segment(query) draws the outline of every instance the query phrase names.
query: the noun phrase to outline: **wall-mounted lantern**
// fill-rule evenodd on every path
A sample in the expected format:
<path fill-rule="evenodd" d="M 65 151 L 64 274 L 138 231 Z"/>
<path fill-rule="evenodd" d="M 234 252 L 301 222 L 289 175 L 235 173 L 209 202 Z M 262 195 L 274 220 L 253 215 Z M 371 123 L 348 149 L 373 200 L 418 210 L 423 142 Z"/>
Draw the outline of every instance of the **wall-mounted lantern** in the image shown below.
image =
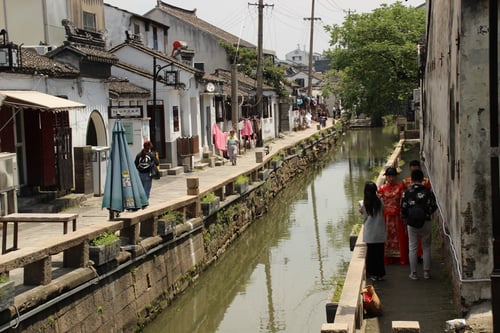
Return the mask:
<path fill-rule="evenodd" d="M 3 36 L 0 46 L 0 69 L 11 69 L 20 67 L 20 50 L 18 46 L 12 43 L 9 43 L 8 38 L 8 32 L 3 28 L 0 32 L 0 36 Z"/>

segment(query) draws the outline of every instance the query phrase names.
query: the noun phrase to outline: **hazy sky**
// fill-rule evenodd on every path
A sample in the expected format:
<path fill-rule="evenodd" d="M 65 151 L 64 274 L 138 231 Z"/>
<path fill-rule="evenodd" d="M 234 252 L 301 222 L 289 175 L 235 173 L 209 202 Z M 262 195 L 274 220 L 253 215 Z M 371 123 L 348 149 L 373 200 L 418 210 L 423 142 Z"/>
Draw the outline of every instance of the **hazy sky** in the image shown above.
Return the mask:
<path fill-rule="evenodd" d="M 264 8 L 263 17 L 263 48 L 269 50 L 274 50 L 280 59 L 284 59 L 286 53 L 294 50 L 298 47 L 309 52 L 310 30 L 310 20 L 303 20 L 311 17 L 312 0 L 264 0 L 264 5 L 271 5 Z M 163 2 L 185 9 L 197 9 L 197 16 L 202 19 L 247 41 L 257 45 L 258 17 L 257 0 L 163 0 Z M 384 3 L 391 4 L 397 0 L 315 0 L 315 8 L 314 17 L 321 20 L 314 20 L 315 24 L 313 39 L 314 52 L 321 52 L 329 47 L 329 35 L 323 30 L 324 25 L 341 24 L 348 13 L 353 12 L 359 13 L 370 12 Z M 104 0 L 105 3 L 142 15 L 156 6 L 156 0 Z M 424 0 L 400 1 L 407 6 L 417 6 L 424 3 Z"/>

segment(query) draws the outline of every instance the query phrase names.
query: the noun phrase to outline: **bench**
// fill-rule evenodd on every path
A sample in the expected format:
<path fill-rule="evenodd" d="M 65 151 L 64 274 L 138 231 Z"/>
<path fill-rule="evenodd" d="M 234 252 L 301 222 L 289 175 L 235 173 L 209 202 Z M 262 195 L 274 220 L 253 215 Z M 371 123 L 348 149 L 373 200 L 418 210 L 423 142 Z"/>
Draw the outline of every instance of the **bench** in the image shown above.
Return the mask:
<path fill-rule="evenodd" d="M 18 249 L 18 223 L 63 223 L 63 233 L 67 235 L 68 229 L 68 222 L 72 222 L 72 230 L 76 232 L 77 226 L 77 220 L 78 214 L 58 213 L 53 214 L 49 213 L 14 213 L 0 217 L 0 221 L 3 225 L 2 234 L 2 254 Z M 7 232 L 9 223 L 14 223 L 13 236 L 13 247 L 8 249 L 7 248 Z"/>

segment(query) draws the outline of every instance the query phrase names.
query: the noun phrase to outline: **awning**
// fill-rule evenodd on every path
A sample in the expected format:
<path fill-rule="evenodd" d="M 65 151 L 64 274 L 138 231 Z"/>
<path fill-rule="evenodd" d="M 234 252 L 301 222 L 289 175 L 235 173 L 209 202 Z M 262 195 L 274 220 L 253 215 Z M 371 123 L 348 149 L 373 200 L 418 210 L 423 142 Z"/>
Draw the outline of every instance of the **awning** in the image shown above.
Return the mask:
<path fill-rule="evenodd" d="M 85 105 L 77 102 L 43 93 L 37 91 L 25 90 L 0 90 L 0 102 L 3 98 L 2 104 L 20 107 L 39 109 L 46 110 L 55 111 L 79 108 L 84 108 Z"/>

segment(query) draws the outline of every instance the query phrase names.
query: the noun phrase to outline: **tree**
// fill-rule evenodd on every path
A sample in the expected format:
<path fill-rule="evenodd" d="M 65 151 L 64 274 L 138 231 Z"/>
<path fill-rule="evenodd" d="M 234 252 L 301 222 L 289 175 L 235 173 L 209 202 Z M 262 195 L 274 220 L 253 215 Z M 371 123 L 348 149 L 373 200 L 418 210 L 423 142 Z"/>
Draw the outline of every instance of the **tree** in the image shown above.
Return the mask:
<path fill-rule="evenodd" d="M 389 6 L 385 4 L 370 13 L 358 14 L 350 14 L 342 25 L 333 25 L 325 27 L 331 37 L 330 44 L 334 47 L 327 52 L 327 56 L 330 60 L 332 69 L 326 76 L 335 79 L 330 81 L 328 88 L 341 100 L 344 108 L 357 114 L 364 113 L 371 116 L 379 125 L 382 116 L 392 113 L 391 106 L 398 105 L 408 100 L 412 94 L 414 88 L 418 87 L 417 42 L 425 32 L 425 12 L 423 8 L 406 7 L 399 2 Z"/>
<path fill-rule="evenodd" d="M 254 79 L 256 79 L 257 60 L 257 53 L 256 49 L 248 48 L 240 48 L 238 49 L 233 45 L 229 43 L 221 41 L 220 43 L 225 49 L 228 55 L 230 62 L 233 63 L 237 58 L 238 67 L 238 71 L 245 74 Z M 282 97 L 287 95 L 284 85 L 285 80 L 285 75 L 284 68 L 274 65 L 271 58 L 264 57 L 263 68 L 263 79 L 264 83 L 275 88 L 277 91 L 278 95 Z"/>

